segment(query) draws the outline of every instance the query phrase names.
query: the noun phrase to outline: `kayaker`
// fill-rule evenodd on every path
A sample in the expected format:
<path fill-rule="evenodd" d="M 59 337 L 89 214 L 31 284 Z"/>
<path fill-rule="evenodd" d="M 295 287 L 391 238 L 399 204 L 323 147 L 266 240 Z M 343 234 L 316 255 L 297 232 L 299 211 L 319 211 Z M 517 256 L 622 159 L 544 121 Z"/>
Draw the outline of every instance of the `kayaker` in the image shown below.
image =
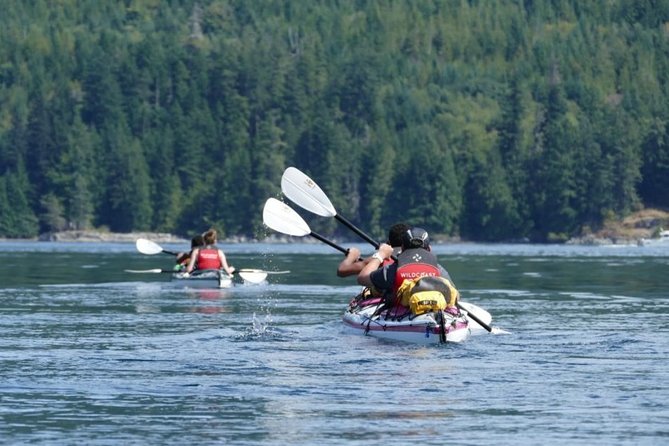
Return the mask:
<path fill-rule="evenodd" d="M 192 238 L 191 243 L 191 247 L 190 251 L 186 252 L 177 253 L 175 269 L 177 271 L 181 271 L 186 269 L 189 263 L 195 249 L 204 246 L 204 240 L 202 235 L 198 234 Z"/>
<path fill-rule="evenodd" d="M 204 246 L 196 248 L 193 251 L 186 272 L 191 273 L 194 269 L 202 270 L 221 269 L 225 270 L 228 275 L 232 275 L 236 269 L 228 264 L 226 257 L 222 250 L 216 246 L 217 238 L 217 231 L 212 228 L 203 234 Z"/>
<path fill-rule="evenodd" d="M 355 247 L 349 249 L 345 259 L 340 262 L 337 271 L 337 275 L 340 277 L 345 277 L 358 274 L 361 272 L 364 267 L 372 258 L 371 256 L 364 259 L 360 258 L 361 251 Z M 386 243 L 393 247 L 395 256 L 401 251 L 403 233 L 411 227 L 405 223 L 397 223 L 390 227 L 388 234 L 388 238 Z M 390 257 L 387 261 L 388 263 L 393 261 Z"/>
<path fill-rule="evenodd" d="M 404 232 L 402 240 L 402 251 L 397 257 L 397 262 L 391 263 L 381 267 L 393 254 L 393 247 L 385 243 L 381 244 L 376 252 L 371 256 L 371 260 L 364 266 L 357 278 L 358 283 L 367 287 L 372 287 L 379 292 L 383 293 L 387 298 L 394 298 L 398 289 L 404 280 L 425 276 L 435 276 L 444 277 L 451 281 L 450 277 L 444 268 L 440 266 L 436 258 L 431 252 L 429 234 L 423 228 L 413 227 Z"/>

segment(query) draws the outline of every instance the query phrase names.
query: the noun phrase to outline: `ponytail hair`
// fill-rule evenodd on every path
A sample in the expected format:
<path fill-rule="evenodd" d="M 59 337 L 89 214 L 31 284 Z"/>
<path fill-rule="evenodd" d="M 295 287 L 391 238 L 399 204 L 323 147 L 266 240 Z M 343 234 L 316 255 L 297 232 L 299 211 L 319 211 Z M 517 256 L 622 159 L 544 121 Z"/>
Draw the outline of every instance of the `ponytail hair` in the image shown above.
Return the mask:
<path fill-rule="evenodd" d="M 211 228 L 203 234 L 203 238 L 206 245 L 213 245 L 216 243 L 217 239 L 217 231 L 213 228 Z"/>

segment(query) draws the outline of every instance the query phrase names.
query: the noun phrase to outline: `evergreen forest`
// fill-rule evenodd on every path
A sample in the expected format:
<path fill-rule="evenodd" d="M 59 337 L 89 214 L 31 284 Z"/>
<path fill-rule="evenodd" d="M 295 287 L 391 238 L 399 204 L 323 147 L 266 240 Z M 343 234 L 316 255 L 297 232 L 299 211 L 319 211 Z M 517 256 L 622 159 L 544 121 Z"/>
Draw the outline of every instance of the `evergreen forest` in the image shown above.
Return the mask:
<path fill-rule="evenodd" d="M 68 229 L 106 228 L 114 232 L 157 231 L 189 236 L 213 226 L 225 237 L 266 235 L 261 211 L 266 198 L 280 196 L 280 179 L 285 167 L 295 166 L 316 180 L 345 218 L 381 238 L 390 224 L 407 220 L 434 233 L 478 241 L 529 240 L 538 242 L 562 241 L 644 208 L 669 208 L 669 0 L 74 0 L 3 1 L 0 17 L 0 237 L 21 238 Z M 332 219 L 307 219 L 316 231 L 342 236 L 351 236 Z"/>

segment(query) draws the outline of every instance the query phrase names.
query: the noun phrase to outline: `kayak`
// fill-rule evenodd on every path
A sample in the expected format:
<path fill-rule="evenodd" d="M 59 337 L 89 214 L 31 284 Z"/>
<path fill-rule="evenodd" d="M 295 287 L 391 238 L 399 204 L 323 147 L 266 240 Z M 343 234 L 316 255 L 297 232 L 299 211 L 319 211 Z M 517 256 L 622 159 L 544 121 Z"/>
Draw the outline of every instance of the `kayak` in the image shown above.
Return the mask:
<path fill-rule="evenodd" d="M 432 311 L 417 315 L 412 314 L 408 308 L 400 306 L 385 309 L 381 298 L 358 298 L 352 300 L 343 316 L 345 327 L 350 331 L 383 339 L 426 345 L 448 343 L 461 343 L 468 339 L 471 334 L 470 324 L 465 312 L 461 311 L 454 307 L 439 311 Z"/>
<path fill-rule="evenodd" d="M 125 271 L 131 273 L 141 273 L 155 274 L 168 273 L 172 275 L 172 280 L 181 285 L 192 287 L 219 288 L 230 288 L 233 284 L 232 277 L 222 270 L 215 269 L 205 270 L 196 270 L 188 274 L 183 271 L 166 270 L 159 268 L 144 270 L 138 270 L 126 269 Z M 258 269 L 243 268 L 239 270 L 235 270 L 233 274 L 239 276 L 245 284 L 263 284 L 269 274 L 287 274 L 291 271 L 266 271 Z M 136 240 L 136 247 L 139 252 L 148 255 L 154 255 L 160 253 L 164 253 L 175 257 L 177 253 L 163 249 L 160 245 L 149 240 L 141 238 Z"/>
<path fill-rule="evenodd" d="M 172 282 L 180 286 L 195 288 L 229 288 L 233 286 L 232 276 L 229 276 L 225 271 L 219 270 L 207 270 L 197 271 L 197 270 L 189 274 L 182 272 L 176 272 L 172 274 Z"/>
<path fill-rule="evenodd" d="M 372 300 L 367 301 L 355 297 L 342 317 L 346 327 L 356 332 L 387 339 L 393 339 L 424 344 L 447 342 L 462 342 L 471 334 L 484 332 L 501 333 L 496 327 L 491 327 L 492 316 L 486 311 L 474 305 L 458 300 L 457 307 L 449 310 L 422 314 L 418 316 L 411 314 L 402 306 L 400 314 L 397 310 L 389 312 L 381 307 L 381 302 Z M 349 251 L 313 231 L 300 215 L 284 203 L 274 198 L 268 198 L 263 209 L 263 221 L 265 225 L 276 231 L 287 235 L 299 237 L 309 235 L 347 255 Z M 308 198 L 300 205 L 317 214 L 317 210 L 328 209 L 332 216 L 336 215 L 328 199 L 310 179 L 286 181 L 286 184 L 308 194 Z M 310 205 L 320 204 L 315 209 L 309 209 Z M 312 195 L 316 190 L 320 191 L 316 198 Z M 299 183 L 305 188 L 300 190 Z M 284 186 L 282 178 L 282 191 Z"/>

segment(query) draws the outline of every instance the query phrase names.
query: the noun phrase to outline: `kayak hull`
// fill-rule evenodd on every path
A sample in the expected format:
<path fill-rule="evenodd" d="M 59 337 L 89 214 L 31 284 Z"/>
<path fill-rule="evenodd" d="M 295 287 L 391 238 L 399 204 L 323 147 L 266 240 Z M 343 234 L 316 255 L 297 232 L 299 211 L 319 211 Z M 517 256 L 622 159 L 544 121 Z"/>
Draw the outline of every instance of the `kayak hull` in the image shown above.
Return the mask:
<path fill-rule="evenodd" d="M 228 276 L 224 271 L 212 270 L 208 270 L 199 272 L 197 271 L 190 274 L 186 274 L 181 272 L 172 273 L 172 282 L 178 286 L 181 286 L 191 288 L 206 288 L 210 289 L 215 288 L 229 288 L 233 286 L 232 277 Z"/>
<path fill-rule="evenodd" d="M 471 334 L 467 317 L 454 308 L 435 312 L 430 312 L 419 315 L 412 315 L 405 307 L 398 307 L 388 310 L 382 309 L 382 302 L 378 299 L 369 299 L 361 302 L 353 300 L 342 317 L 345 327 L 349 331 L 382 339 L 425 345 L 448 343 L 460 343 L 466 341 Z"/>

